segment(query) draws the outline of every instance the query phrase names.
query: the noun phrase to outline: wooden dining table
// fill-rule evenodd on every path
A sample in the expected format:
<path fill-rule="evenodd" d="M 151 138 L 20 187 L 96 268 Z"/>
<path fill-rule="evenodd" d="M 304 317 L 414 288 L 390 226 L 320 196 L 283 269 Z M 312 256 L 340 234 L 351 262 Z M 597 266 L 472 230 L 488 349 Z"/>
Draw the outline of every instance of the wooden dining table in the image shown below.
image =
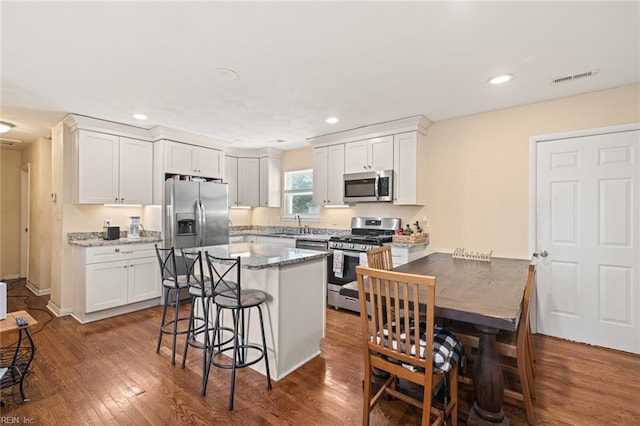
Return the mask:
<path fill-rule="evenodd" d="M 496 335 L 502 330 L 515 331 L 518 326 L 530 259 L 491 258 L 490 262 L 455 258 L 451 254 L 441 253 L 433 253 L 429 255 L 392 269 L 398 272 L 434 276 L 436 280 L 435 317 L 467 322 L 475 325 L 479 333 L 479 346 L 473 375 L 474 383 L 474 403 L 468 414 L 467 425 L 507 425 L 511 423 L 503 412 L 504 379 L 496 347 Z M 343 285 L 340 293 L 345 296 L 358 298 L 357 281 Z"/>

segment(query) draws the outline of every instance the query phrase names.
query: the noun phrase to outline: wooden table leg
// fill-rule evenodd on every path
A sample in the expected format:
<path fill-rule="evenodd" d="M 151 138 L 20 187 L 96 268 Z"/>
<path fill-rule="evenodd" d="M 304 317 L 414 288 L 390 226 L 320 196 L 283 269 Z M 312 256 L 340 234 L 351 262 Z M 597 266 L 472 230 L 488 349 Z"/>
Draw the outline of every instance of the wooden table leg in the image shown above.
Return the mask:
<path fill-rule="evenodd" d="M 475 326 L 480 331 L 478 353 L 475 361 L 473 383 L 475 403 L 469 413 L 467 425 L 509 425 L 510 421 L 504 414 L 502 407 L 504 392 L 504 379 L 496 347 L 496 339 L 497 329 L 487 327 Z"/>

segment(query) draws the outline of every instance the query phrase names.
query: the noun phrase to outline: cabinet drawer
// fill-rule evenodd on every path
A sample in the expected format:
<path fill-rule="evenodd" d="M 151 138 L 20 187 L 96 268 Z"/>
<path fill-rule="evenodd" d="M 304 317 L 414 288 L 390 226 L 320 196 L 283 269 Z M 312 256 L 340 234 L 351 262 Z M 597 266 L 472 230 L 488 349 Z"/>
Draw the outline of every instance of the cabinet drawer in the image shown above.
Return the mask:
<path fill-rule="evenodd" d="M 119 245 L 96 247 L 90 247 L 86 249 L 85 257 L 86 255 L 85 263 L 88 264 L 103 262 L 114 261 L 146 257 L 156 257 L 155 249 L 153 244 L 128 244 L 126 245 Z"/>

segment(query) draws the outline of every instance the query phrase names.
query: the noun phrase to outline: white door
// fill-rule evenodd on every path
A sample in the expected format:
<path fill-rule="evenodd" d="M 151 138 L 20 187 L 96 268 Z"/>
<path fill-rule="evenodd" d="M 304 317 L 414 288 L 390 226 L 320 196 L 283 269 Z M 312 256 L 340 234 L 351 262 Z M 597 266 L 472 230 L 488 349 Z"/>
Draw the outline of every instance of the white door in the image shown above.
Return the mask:
<path fill-rule="evenodd" d="M 538 332 L 548 335 L 640 354 L 640 278 L 638 273 L 640 264 L 640 232 L 636 221 L 640 216 L 640 130 L 633 130 L 537 142 L 537 208 L 536 217 L 537 247 L 540 252 L 547 251 L 548 255 L 540 259 L 537 278 Z"/>

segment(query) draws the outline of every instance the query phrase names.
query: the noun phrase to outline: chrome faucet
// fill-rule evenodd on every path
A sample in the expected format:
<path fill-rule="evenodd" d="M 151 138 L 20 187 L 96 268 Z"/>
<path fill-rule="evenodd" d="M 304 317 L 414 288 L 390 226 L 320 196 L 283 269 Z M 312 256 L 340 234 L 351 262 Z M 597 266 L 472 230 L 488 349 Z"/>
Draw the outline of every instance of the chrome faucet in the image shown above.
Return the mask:
<path fill-rule="evenodd" d="M 299 234 L 302 233 L 301 220 L 301 218 L 299 214 L 296 214 L 295 217 L 297 219 L 298 225 L 298 232 Z"/>

